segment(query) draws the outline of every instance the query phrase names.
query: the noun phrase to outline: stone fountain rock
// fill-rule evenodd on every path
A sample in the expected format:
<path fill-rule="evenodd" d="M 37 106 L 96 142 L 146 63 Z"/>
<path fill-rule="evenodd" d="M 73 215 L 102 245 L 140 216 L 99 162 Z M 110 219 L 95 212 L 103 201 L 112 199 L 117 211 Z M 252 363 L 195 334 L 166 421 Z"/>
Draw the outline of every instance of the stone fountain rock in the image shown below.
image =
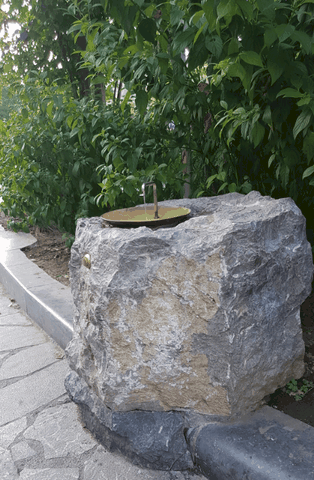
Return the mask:
<path fill-rule="evenodd" d="M 216 197 L 167 201 L 159 204 L 191 208 L 190 218 L 175 227 L 153 230 L 143 226 L 136 229 L 106 228 L 101 218 L 79 219 L 70 261 L 71 283 L 75 306 L 74 336 L 67 349 L 67 356 L 72 371 L 66 379 L 66 387 L 72 399 L 79 404 L 86 424 L 104 445 L 124 453 L 140 464 L 151 468 L 183 470 L 193 466 L 184 435 L 184 429 L 208 421 L 225 421 L 258 408 L 264 397 L 294 378 L 302 377 L 304 348 L 300 323 L 300 305 L 310 293 L 313 268 L 311 247 L 306 238 L 304 217 L 291 198 L 275 200 L 253 192 L 246 196 L 235 193 Z"/>

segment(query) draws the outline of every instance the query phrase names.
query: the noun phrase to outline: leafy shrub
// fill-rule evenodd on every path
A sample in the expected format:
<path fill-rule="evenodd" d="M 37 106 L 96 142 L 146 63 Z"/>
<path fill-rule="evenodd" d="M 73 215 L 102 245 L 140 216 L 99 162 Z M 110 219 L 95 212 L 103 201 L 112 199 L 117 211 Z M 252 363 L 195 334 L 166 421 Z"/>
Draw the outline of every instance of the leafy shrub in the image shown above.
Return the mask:
<path fill-rule="evenodd" d="M 181 195 L 183 180 L 180 152 L 166 126 L 156 122 L 144 121 L 140 115 L 131 112 L 130 108 L 115 108 L 91 96 L 79 100 L 72 98 L 70 90 L 56 82 L 49 86 L 44 73 L 38 74 L 34 73 L 25 79 L 25 84 L 18 84 L 14 87 L 23 103 L 5 122 L 0 123 L 1 134 L 0 145 L 2 164 L 0 175 L 4 212 L 23 219 L 26 215 L 30 224 L 46 225 L 52 222 L 62 230 L 74 234 L 76 218 L 102 214 L 104 209 L 126 207 L 142 202 L 140 187 L 142 182 L 154 179 L 158 186 L 159 200 Z"/>
<path fill-rule="evenodd" d="M 86 36 L 87 48 L 84 54 L 85 65 L 96 75 L 103 75 L 108 86 L 115 80 L 123 81 L 129 97 L 135 96 L 135 107 L 143 117 L 149 110 L 165 124 L 173 121 L 176 127 L 174 134 L 178 147 L 190 151 L 191 196 L 210 195 L 235 191 L 245 193 L 253 189 L 275 198 L 290 196 L 300 206 L 310 225 L 314 226 L 314 78 L 314 40 L 313 35 L 314 3 L 306 0 L 223 0 L 219 2 L 209 0 L 199 3 L 192 3 L 187 0 L 154 4 L 147 0 L 136 2 L 109 0 L 104 4 L 100 14 L 92 18 L 88 16 L 90 0 L 80 2 L 81 13 L 72 28 Z"/>

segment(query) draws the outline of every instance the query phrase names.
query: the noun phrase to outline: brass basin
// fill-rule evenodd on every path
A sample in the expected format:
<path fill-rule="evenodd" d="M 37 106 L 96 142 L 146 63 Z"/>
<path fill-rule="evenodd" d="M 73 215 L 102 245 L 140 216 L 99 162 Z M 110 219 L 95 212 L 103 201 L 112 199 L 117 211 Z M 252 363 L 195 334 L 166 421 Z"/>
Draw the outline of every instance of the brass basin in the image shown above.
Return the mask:
<path fill-rule="evenodd" d="M 165 225 L 169 225 L 174 223 L 178 223 L 187 217 L 191 210 L 183 207 L 168 207 L 158 206 L 158 218 L 155 218 L 155 206 L 144 206 L 133 207 L 117 210 L 103 214 L 102 217 L 108 224 L 119 227 L 127 227 L 135 228 L 141 226 L 145 226 L 153 228 Z"/>

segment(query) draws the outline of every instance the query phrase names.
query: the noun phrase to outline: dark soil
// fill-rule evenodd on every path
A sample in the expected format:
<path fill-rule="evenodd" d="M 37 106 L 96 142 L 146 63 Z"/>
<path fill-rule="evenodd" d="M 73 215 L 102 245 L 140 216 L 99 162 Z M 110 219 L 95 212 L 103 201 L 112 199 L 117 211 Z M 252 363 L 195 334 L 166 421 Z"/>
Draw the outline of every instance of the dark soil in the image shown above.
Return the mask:
<path fill-rule="evenodd" d="M 288 393 L 290 389 L 282 388 L 277 390 L 271 395 L 266 400 L 269 406 L 276 408 L 281 411 L 314 427 L 314 388 L 308 391 L 301 400 L 296 400 L 295 397 L 298 392 L 292 392 Z M 304 359 L 305 365 L 305 372 L 302 378 L 298 380 L 298 387 L 301 387 L 304 379 L 314 383 L 314 283 L 313 281 L 311 294 L 301 306 L 301 320 L 303 335 L 305 346 L 305 355 Z"/>
<path fill-rule="evenodd" d="M 70 284 L 69 277 L 68 265 L 70 257 L 70 252 L 62 238 L 62 233 L 55 227 L 44 229 L 40 229 L 37 227 L 30 227 L 30 233 L 37 238 L 37 243 L 32 247 L 28 247 L 24 249 L 25 254 L 41 268 L 53 278 L 67 286 Z M 314 388 L 306 393 L 301 400 L 296 400 L 296 394 L 285 387 L 275 391 L 273 394 L 265 398 L 265 402 L 269 405 L 283 412 L 308 424 L 314 427 Z M 305 372 L 302 378 L 298 380 L 298 387 L 303 386 L 303 379 L 314 383 L 314 288 L 312 288 L 312 293 L 301 306 L 301 320 L 303 333 L 303 337 L 305 344 Z M 7 228 L 7 221 L 13 217 L 6 217 L 1 211 L 0 216 L 0 224 Z"/>

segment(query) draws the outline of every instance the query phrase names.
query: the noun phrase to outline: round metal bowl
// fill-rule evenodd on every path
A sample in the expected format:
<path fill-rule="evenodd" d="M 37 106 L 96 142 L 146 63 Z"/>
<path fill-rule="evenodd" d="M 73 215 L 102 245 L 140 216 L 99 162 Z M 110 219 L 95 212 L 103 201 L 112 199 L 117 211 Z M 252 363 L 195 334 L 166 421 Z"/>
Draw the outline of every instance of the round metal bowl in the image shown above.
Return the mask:
<path fill-rule="evenodd" d="M 178 223 L 186 218 L 190 214 L 191 210 L 183 207 L 158 207 L 158 219 L 154 218 L 155 210 L 154 206 L 142 206 L 133 207 L 117 210 L 103 214 L 102 217 L 108 224 L 113 226 L 135 228 L 141 226 L 146 226 L 151 228 Z"/>

